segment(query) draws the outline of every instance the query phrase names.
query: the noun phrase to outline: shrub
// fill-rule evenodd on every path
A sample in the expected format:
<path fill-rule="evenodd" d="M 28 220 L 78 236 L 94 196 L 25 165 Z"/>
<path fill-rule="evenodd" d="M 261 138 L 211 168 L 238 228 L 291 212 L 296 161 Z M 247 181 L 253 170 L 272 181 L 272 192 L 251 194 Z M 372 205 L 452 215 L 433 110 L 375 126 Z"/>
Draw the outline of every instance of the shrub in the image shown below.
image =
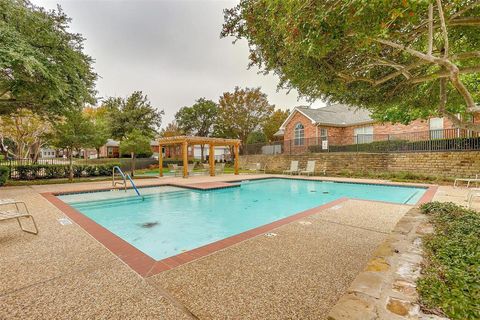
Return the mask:
<path fill-rule="evenodd" d="M 0 186 L 4 185 L 6 182 L 8 180 L 10 171 L 8 167 L 2 166 L 0 166 Z"/>
<path fill-rule="evenodd" d="M 68 173 L 68 168 L 64 165 L 46 165 L 45 168 L 45 178 L 49 179 L 54 178 L 61 178 L 65 177 Z"/>
<path fill-rule="evenodd" d="M 88 165 L 84 167 L 85 173 L 85 175 L 88 176 L 98 176 L 98 166 L 94 166 Z"/>
<path fill-rule="evenodd" d="M 451 203 L 432 202 L 422 205 L 421 210 L 430 216 L 430 220 L 435 229 L 434 234 L 424 238 L 425 258 L 425 266 L 422 272 L 422 276 L 417 283 L 421 302 L 426 309 L 438 311 L 453 319 L 480 319 L 480 311 L 478 301 L 480 294 L 480 216 L 478 212 L 461 207 Z"/>
<path fill-rule="evenodd" d="M 13 178 L 19 180 L 43 179 L 64 178 L 69 176 L 69 165 L 41 165 L 22 165 L 14 167 L 14 171 Z M 112 174 L 112 170 L 115 165 L 120 165 L 117 163 L 110 163 L 112 164 L 96 165 L 73 165 L 74 177 L 91 176 L 109 176 Z"/>

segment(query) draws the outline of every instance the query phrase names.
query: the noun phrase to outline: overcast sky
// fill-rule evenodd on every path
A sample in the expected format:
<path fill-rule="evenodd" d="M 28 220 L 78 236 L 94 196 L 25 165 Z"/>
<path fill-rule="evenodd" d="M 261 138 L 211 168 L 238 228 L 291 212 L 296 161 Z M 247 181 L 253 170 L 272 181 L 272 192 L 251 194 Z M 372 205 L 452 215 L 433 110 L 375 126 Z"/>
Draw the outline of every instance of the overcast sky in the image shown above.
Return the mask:
<path fill-rule="evenodd" d="M 84 51 L 95 59 L 95 69 L 101 78 L 96 82 L 100 97 L 117 96 L 125 97 L 135 90 L 140 90 L 147 94 L 154 106 L 165 111 L 162 127 L 172 120 L 180 107 L 192 105 L 197 98 L 204 97 L 216 101 L 223 92 L 232 91 L 236 85 L 243 87 L 260 87 L 268 96 L 270 102 L 282 109 L 292 108 L 307 102 L 297 100 L 298 96 L 296 92 L 276 91 L 278 80 L 274 75 L 265 76 L 257 73 L 257 69 L 247 70 L 248 60 L 248 48 L 245 41 L 232 44 L 232 39 L 219 39 L 223 18 L 222 9 L 235 6 L 236 1 L 184 1 L 138 0 L 122 1 L 117 0 L 103 1 L 69 0 L 32 0 L 35 4 L 51 9 L 56 8 L 57 2 L 72 19 L 71 30 L 82 34 L 86 38 Z M 317 102 L 312 106 L 323 106 L 322 102 Z"/>

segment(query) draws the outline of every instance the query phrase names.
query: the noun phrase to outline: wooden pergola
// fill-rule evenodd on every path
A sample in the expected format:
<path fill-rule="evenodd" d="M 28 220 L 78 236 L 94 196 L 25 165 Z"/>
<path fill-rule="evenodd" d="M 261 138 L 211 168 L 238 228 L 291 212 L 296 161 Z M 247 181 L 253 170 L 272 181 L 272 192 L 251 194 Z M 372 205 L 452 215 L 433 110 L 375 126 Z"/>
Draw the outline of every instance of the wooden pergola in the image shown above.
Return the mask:
<path fill-rule="evenodd" d="M 188 177 L 188 145 L 209 145 L 209 166 L 210 176 L 215 176 L 215 146 L 234 146 L 234 171 L 235 175 L 238 175 L 239 159 L 238 161 L 240 140 L 236 139 L 212 138 L 208 137 L 188 136 L 175 136 L 173 137 L 167 137 L 158 139 L 159 147 L 159 167 L 160 177 L 163 177 L 163 160 L 162 147 L 172 145 L 182 145 L 183 169 L 183 176 L 184 178 Z"/>

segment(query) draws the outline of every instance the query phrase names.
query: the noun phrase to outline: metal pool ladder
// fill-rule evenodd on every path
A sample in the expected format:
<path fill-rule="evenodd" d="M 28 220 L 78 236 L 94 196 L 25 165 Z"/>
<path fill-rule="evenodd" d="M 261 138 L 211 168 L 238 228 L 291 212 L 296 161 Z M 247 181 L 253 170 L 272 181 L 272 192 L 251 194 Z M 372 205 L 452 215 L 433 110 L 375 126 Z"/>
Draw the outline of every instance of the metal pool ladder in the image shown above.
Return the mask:
<path fill-rule="evenodd" d="M 127 179 L 129 180 L 131 184 L 137 195 L 143 199 L 145 198 L 140 194 L 140 193 L 132 179 L 130 175 L 123 172 L 119 166 L 114 166 L 112 170 L 112 186 L 114 189 L 118 185 L 123 185 L 124 190 L 127 191 Z M 123 180 L 124 181 L 115 181 L 115 171 L 118 171 L 121 176 Z"/>

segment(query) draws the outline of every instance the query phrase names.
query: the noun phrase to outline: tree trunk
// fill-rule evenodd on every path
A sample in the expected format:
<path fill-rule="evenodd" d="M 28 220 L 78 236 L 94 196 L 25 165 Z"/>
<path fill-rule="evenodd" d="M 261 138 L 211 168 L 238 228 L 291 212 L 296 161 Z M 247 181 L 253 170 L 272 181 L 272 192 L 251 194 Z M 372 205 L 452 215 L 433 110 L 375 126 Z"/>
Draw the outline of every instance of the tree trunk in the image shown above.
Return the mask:
<path fill-rule="evenodd" d="M 204 158 L 204 149 L 205 145 L 203 144 L 200 145 L 201 149 L 201 162 L 203 163 L 205 159 Z"/>
<path fill-rule="evenodd" d="M 135 153 L 132 152 L 131 155 L 131 161 L 132 159 L 131 166 L 131 175 L 132 179 L 134 177 L 135 165 L 135 160 L 136 158 Z"/>
<path fill-rule="evenodd" d="M 67 150 L 69 153 L 69 181 L 72 182 L 73 182 L 73 175 L 74 177 L 73 170 L 73 150 L 68 150 L 67 148 Z"/>

